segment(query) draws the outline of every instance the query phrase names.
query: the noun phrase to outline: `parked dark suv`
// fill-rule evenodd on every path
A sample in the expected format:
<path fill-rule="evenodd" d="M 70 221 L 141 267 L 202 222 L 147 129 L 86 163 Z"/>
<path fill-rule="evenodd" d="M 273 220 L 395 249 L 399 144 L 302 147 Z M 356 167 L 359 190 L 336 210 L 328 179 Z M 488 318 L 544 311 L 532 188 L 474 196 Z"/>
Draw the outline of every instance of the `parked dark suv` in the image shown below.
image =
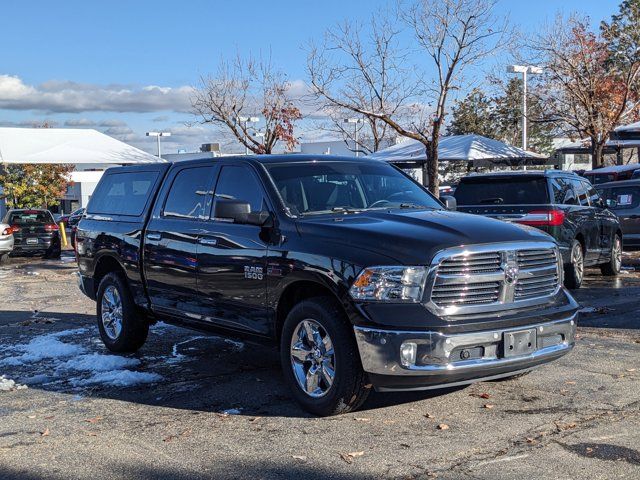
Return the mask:
<path fill-rule="evenodd" d="M 640 178 L 637 179 L 606 183 L 597 186 L 598 191 L 609 207 L 618 217 L 622 225 L 623 239 L 624 246 L 633 247 L 640 247 Z"/>
<path fill-rule="evenodd" d="M 616 275 L 620 272 L 622 253 L 622 229 L 616 215 L 609 210 L 595 188 L 585 179 L 571 172 L 548 170 L 544 171 L 532 171 L 506 172 L 472 175 L 461 180 L 455 193 L 459 211 L 488 216 L 538 228 L 553 236 L 559 245 L 565 267 L 565 285 L 570 288 L 579 288 L 583 279 L 584 267 L 599 265 L 604 275 Z"/>
<path fill-rule="evenodd" d="M 314 414 L 326 415 L 347 412 L 360 407 L 372 387 L 379 391 L 419 390 L 515 376 L 566 354 L 573 347 L 578 305 L 562 286 L 560 254 L 553 239 L 541 232 L 486 218 L 449 211 L 424 188 L 396 168 L 380 161 L 328 156 L 270 155 L 253 157 L 230 157 L 107 169 L 92 197 L 76 234 L 80 289 L 97 303 L 98 326 L 103 343 L 115 353 L 139 350 L 146 340 L 149 324 L 159 319 L 204 330 L 279 346 L 284 378 L 298 402 Z"/>

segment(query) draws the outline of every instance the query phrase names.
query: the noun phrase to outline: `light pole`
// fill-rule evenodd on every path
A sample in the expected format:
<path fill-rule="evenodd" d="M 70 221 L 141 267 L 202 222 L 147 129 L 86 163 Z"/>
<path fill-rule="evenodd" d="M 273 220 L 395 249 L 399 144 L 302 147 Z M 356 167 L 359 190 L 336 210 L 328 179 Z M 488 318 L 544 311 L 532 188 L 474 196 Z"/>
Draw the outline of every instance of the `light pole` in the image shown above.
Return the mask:
<path fill-rule="evenodd" d="M 248 117 L 240 116 L 239 118 L 238 116 L 238 121 L 243 124 L 243 129 L 245 136 L 245 142 L 247 142 L 247 137 L 248 133 L 247 131 L 247 127 L 249 123 L 258 123 L 260 119 L 257 117 Z M 245 145 L 245 154 L 249 156 L 249 149 L 248 145 Z"/>
<path fill-rule="evenodd" d="M 363 119 L 361 118 L 348 118 L 343 120 L 344 123 L 349 124 L 353 124 L 354 126 L 354 146 L 355 156 L 357 157 L 359 156 L 358 137 L 358 124 L 363 123 Z"/>
<path fill-rule="evenodd" d="M 513 65 L 507 66 L 507 72 L 512 73 L 522 73 L 523 79 L 523 97 L 522 120 L 522 146 L 523 150 L 527 151 L 527 74 L 539 74 L 543 73 L 543 69 L 539 67 L 533 66 Z"/>
<path fill-rule="evenodd" d="M 146 132 L 146 136 L 152 137 L 156 137 L 157 139 L 157 155 L 160 159 L 161 157 L 161 146 L 160 137 L 167 137 L 171 136 L 171 132 L 155 132 L 151 131 L 153 132 Z"/>

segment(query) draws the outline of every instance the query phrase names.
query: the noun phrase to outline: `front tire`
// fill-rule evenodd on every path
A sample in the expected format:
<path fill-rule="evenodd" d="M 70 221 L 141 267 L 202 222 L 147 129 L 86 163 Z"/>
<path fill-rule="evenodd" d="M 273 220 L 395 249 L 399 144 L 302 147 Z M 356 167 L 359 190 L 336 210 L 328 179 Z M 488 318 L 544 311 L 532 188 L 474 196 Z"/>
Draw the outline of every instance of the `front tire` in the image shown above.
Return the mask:
<path fill-rule="evenodd" d="M 101 338 L 106 347 L 111 351 L 117 353 L 129 353 L 137 351 L 145 343 L 150 325 L 144 316 L 140 315 L 124 278 L 118 274 L 113 272 L 108 274 L 101 280 L 97 294 L 97 320 Z"/>
<path fill-rule="evenodd" d="M 614 237 L 612 244 L 611 255 L 610 261 L 608 263 L 601 265 L 601 273 L 605 276 L 616 276 L 620 273 L 621 269 L 622 259 L 622 242 L 620 237 L 617 233 Z"/>
<path fill-rule="evenodd" d="M 290 388 L 294 397 L 304 409 L 316 415 L 325 416 L 347 413 L 360 407 L 367 397 L 370 390 L 366 385 L 366 375 L 362 367 L 352 329 L 345 314 L 337 303 L 328 297 L 317 297 L 297 303 L 289 313 L 285 321 L 281 337 L 281 360 L 285 381 Z"/>
<path fill-rule="evenodd" d="M 573 240 L 570 252 L 570 264 L 565 266 L 565 286 L 570 289 L 579 289 L 582 283 L 584 275 L 584 254 L 582 244 L 577 240 Z"/>

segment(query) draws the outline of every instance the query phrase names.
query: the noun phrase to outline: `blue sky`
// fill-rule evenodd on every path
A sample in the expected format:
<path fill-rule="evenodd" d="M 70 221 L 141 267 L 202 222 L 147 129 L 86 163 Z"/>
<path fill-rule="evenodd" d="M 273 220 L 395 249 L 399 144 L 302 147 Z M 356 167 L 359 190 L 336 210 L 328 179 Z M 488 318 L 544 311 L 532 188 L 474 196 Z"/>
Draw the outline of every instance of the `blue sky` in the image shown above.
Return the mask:
<path fill-rule="evenodd" d="M 19 2 L 3 2 L 0 35 L 0 107 L 0 125 L 25 125 L 47 119 L 59 126 L 83 126 L 96 128 L 153 152 L 154 143 L 143 136 L 146 130 L 163 128 L 176 132 L 170 149 L 183 148 L 192 149 L 202 141 L 215 141 L 215 134 L 201 128 L 189 129 L 183 124 L 191 118 L 184 108 L 188 87 L 196 83 L 199 75 L 213 71 L 220 58 L 241 54 L 271 52 L 272 60 L 294 80 L 305 79 L 305 44 L 312 39 L 320 39 L 325 29 L 344 19 L 367 19 L 371 13 L 390 3 L 382 0 L 327 0 L 319 2 L 289 1 L 146 1 L 65 1 L 59 2 L 23 0 Z M 618 0 L 542 0 L 532 1 L 500 0 L 498 12 L 508 13 L 511 20 L 522 32 L 533 32 L 561 11 L 566 13 L 574 11 L 590 16 L 596 25 L 617 10 Z"/>

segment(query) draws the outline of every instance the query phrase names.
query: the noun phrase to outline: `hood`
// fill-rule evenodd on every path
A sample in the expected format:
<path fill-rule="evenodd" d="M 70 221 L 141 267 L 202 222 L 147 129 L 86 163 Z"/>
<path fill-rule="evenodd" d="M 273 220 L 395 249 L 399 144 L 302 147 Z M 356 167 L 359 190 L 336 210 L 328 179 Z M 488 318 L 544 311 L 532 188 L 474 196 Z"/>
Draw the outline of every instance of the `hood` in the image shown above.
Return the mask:
<path fill-rule="evenodd" d="M 553 241 L 553 238 L 541 231 L 481 216 L 443 210 L 426 211 L 416 210 L 398 210 L 392 211 L 382 210 L 337 216 L 309 217 L 299 222 L 298 228 L 302 237 L 311 236 L 316 240 L 369 250 L 394 259 L 401 264 L 428 264 L 437 252 L 445 248 L 478 244 L 515 241 Z"/>

